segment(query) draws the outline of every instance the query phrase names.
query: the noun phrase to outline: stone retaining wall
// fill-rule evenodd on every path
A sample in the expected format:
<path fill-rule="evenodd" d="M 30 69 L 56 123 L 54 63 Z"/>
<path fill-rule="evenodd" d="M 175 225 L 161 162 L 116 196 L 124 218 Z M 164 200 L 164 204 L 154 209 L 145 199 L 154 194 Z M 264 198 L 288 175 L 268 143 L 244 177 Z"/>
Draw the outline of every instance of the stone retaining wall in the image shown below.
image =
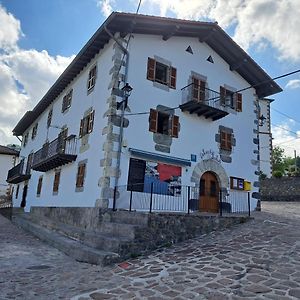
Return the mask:
<path fill-rule="evenodd" d="M 260 185 L 261 199 L 263 201 L 300 201 L 300 177 L 284 177 L 280 178 L 269 178 L 262 180 Z"/>

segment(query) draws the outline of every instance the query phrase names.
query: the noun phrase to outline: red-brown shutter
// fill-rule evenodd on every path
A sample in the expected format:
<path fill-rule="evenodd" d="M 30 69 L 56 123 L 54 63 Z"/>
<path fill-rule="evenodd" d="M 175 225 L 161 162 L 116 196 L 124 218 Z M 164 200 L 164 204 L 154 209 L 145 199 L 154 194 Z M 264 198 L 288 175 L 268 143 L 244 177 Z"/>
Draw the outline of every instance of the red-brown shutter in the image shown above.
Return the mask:
<path fill-rule="evenodd" d="M 232 150 L 232 145 L 231 140 L 232 136 L 231 133 L 227 133 L 226 135 L 227 149 L 228 150 L 232 151 L 230 150 Z"/>
<path fill-rule="evenodd" d="M 177 72 L 176 68 L 172 67 L 170 67 L 170 76 L 169 87 L 175 89 L 176 89 L 176 76 Z"/>
<path fill-rule="evenodd" d="M 155 80 L 155 69 L 156 61 L 154 59 L 150 58 L 148 58 L 147 73 L 147 79 L 153 81 Z"/>
<path fill-rule="evenodd" d="M 40 195 L 41 194 L 42 184 L 43 177 L 41 176 L 38 181 L 37 191 L 37 195 Z"/>
<path fill-rule="evenodd" d="M 53 192 L 58 192 L 59 185 L 60 179 L 60 173 L 61 175 L 60 171 L 59 171 L 55 172 L 55 173 L 53 185 Z"/>
<path fill-rule="evenodd" d="M 226 149 L 226 143 L 227 145 L 226 140 L 226 133 L 223 131 L 221 131 L 220 134 L 220 143 L 221 149 L 227 150 Z"/>
<path fill-rule="evenodd" d="M 175 115 L 172 118 L 172 137 L 178 138 L 179 128 L 179 117 Z"/>
<path fill-rule="evenodd" d="M 155 109 L 150 109 L 149 124 L 149 131 L 156 133 L 157 131 L 158 115 L 158 111 L 154 110 Z"/>
<path fill-rule="evenodd" d="M 88 128 L 87 133 L 91 133 L 93 131 L 94 117 L 94 111 L 95 113 L 94 109 L 90 114 L 88 118 L 88 126 L 87 124 Z"/>
<path fill-rule="evenodd" d="M 220 104 L 225 106 L 226 102 L 226 89 L 224 87 L 220 86 Z"/>
<path fill-rule="evenodd" d="M 193 92 L 193 100 L 198 101 L 199 99 L 199 93 L 200 83 L 198 79 L 196 78 L 192 78 Z"/>
<path fill-rule="evenodd" d="M 80 124 L 79 137 L 82 137 L 83 135 L 84 123 L 85 119 L 81 119 Z"/>
<path fill-rule="evenodd" d="M 200 101 L 204 102 L 205 100 L 205 94 L 206 82 L 204 81 L 200 81 Z"/>
<path fill-rule="evenodd" d="M 236 111 L 241 112 L 242 112 L 242 95 L 241 93 L 237 93 L 237 100 Z"/>
<path fill-rule="evenodd" d="M 84 178 L 86 165 L 84 164 L 80 165 L 79 164 L 78 169 L 76 183 L 76 187 L 83 187 L 84 183 Z"/>

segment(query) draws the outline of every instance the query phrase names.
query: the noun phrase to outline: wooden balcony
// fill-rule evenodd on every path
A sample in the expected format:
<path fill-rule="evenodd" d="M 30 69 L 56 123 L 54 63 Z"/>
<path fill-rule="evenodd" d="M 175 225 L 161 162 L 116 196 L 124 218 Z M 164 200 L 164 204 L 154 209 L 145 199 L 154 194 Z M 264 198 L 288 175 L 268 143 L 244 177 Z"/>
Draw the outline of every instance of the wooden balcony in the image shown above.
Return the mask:
<path fill-rule="evenodd" d="M 29 172 L 25 167 L 24 158 L 20 163 L 8 171 L 7 182 L 9 183 L 16 184 L 24 181 L 30 179 L 31 176 Z"/>
<path fill-rule="evenodd" d="M 191 84 L 186 87 L 182 89 L 182 103 L 179 108 L 184 112 L 188 112 L 191 114 L 196 114 L 200 117 L 202 116 L 213 121 L 221 119 L 229 114 L 226 110 L 226 107 L 220 104 L 220 94 L 217 92 L 207 88 L 201 90 L 194 86 L 194 84 Z"/>
<path fill-rule="evenodd" d="M 33 159 L 32 165 L 32 169 L 38 171 L 42 172 L 46 172 L 50 170 L 64 165 L 75 161 L 77 157 L 76 152 L 76 147 L 77 141 L 75 135 L 70 135 L 68 138 L 59 137 L 51 142 L 45 143 L 42 148 L 35 153 Z"/>

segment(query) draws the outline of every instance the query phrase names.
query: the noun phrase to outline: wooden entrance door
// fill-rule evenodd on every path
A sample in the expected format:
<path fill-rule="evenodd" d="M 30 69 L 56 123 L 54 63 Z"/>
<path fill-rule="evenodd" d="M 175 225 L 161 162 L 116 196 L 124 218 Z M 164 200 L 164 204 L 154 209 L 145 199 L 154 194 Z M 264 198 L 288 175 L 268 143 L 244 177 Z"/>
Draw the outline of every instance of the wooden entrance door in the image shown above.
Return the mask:
<path fill-rule="evenodd" d="M 219 185 L 215 174 L 211 172 L 207 172 L 202 175 L 200 182 L 200 197 L 199 201 L 200 205 L 199 210 L 202 212 L 207 212 L 218 213 L 219 209 Z"/>

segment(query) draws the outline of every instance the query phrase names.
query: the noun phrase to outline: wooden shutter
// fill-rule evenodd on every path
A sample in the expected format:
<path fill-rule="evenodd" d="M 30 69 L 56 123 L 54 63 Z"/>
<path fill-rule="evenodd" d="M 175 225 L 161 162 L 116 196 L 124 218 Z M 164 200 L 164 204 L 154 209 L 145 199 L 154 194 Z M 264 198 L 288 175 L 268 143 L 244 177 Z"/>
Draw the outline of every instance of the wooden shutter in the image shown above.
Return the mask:
<path fill-rule="evenodd" d="M 237 98 L 236 107 L 236 111 L 241 112 L 242 112 L 242 95 L 241 93 L 237 93 Z"/>
<path fill-rule="evenodd" d="M 178 138 L 179 128 L 179 117 L 175 115 L 172 118 L 172 132 L 171 136 L 177 138 Z"/>
<path fill-rule="evenodd" d="M 37 189 L 37 195 L 40 195 L 41 194 L 42 184 L 43 177 L 41 177 L 43 176 L 39 177 Z"/>
<path fill-rule="evenodd" d="M 148 58 L 147 73 L 147 79 L 153 81 L 155 80 L 155 71 L 156 61 L 154 59 L 150 58 Z"/>
<path fill-rule="evenodd" d="M 172 67 L 170 67 L 170 74 L 169 87 L 175 89 L 176 89 L 176 76 L 177 72 L 176 68 Z"/>
<path fill-rule="evenodd" d="M 149 131 L 156 133 L 157 131 L 158 115 L 158 111 L 154 110 L 155 109 L 150 109 L 149 126 Z"/>
<path fill-rule="evenodd" d="M 85 164 L 82 164 L 78 166 L 78 169 L 76 183 L 76 187 L 83 187 L 84 181 L 85 170 L 86 166 Z"/>
<path fill-rule="evenodd" d="M 220 104 L 225 106 L 226 104 L 226 89 L 224 87 L 220 86 Z"/>
<path fill-rule="evenodd" d="M 232 142 L 231 144 L 232 135 L 229 133 L 227 133 L 226 136 L 227 146 L 227 150 L 230 150 L 231 152 L 232 148 Z"/>
<path fill-rule="evenodd" d="M 232 135 L 231 133 L 227 133 L 223 131 L 222 130 L 220 134 L 221 142 L 221 149 L 227 150 L 230 151 L 232 150 L 232 142 L 231 144 Z"/>
<path fill-rule="evenodd" d="M 94 111 L 95 113 L 94 109 L 89 115 L 88 120 L 87 129 L 87 133 L 91 133 L 93 131 L 94 117 Z"/>
<path fill-rule="evenodd" d="M 220 133 L 220 143 L 221 149 L 226 149 L 226 143 L 227 145 L 226 140 L 226 133 L 222 131 Z"/>
<path fill-rule="evenodd" d="M 206 82 L 204 81 L 200 81 L 200 92 L 199 90 L 200 94 L 200 101 L 204 102 L 205 100 L 205 94 Z"/>
<path fill-rule="evenodd" d="M 84 124 L 85 122 L 84 121 L 86 120 L 82 119 L 81 118 L 80 124 L 79 137 L 82 137 L 83 135 Z"/>
<path fill-rule="evenodd" d="M 193 94 L 193 100 L 198 101 L 199 99 L 199 92 L 200 84 L 199 79 L 195 78 L 192 78 Z"/>
<path fill-rule="evenodd" d="M 59 171 L 55 172 L 55 173 L 53 185 L 53 192 L 58 192 L 59 184 L 60 180 L 60 176 L 61 172 Z"/>

